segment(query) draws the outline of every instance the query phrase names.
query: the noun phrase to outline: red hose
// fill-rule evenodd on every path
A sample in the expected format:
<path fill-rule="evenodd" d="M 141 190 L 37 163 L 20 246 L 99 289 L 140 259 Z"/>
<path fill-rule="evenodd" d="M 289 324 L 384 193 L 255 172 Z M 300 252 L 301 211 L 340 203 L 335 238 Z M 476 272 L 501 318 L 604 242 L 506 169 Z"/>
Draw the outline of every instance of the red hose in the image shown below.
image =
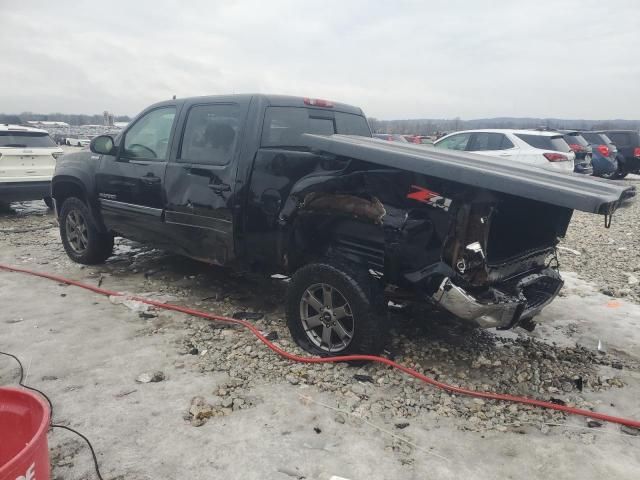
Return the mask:
<path fill-rule="evenodd" d="M 410 368 L 383 357 L 371 355 L 350 355 L 330 357 L 304 357 L 292 354 L 282 349 L 268 340 L 255 326 L 246 321 L 208 313 L 185 307 L 153 301 L 143 297 L 128 295 L 75 281 L 56 275 L 0 264 L 0 269 L 11 272 L 17 272 L 31 275 L 82 288 L 100 294 L 108 296 L 125 296 L 139 302 L 163 309 L 175 311 L 210 320 L 240 325 L 248 329 L 264 344 L 279 355 L 295 362 L 310 363 L 328 363 L 352 361 L 368 361 L 375 362 L 393 367 L 428 384 L 451 393 L 486 399 L 499 400 L 530 405 L 564 412 L 636 428 L 640 428 L 640 421 L 618 417 L 525 397 L 472 390 L 439 382 Z"/>

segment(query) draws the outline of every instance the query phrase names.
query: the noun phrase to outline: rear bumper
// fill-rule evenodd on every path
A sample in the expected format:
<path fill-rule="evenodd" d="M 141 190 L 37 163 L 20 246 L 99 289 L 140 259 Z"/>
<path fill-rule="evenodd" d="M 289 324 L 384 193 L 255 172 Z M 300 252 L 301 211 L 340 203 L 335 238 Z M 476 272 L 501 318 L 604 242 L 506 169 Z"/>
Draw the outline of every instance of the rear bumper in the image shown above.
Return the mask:
<path fill-rule="evenodd" d="M 432 299 L 437 305 L 458 317 L 472 322 L 483 328 L 491 328 L 508 329 L 516 326 L 521 320 L 535 316 L 539 312 L 557 296 L 563 284 L 561 277 L 555 270 L 548 268 L 538 273 L 530 274 L 518 278 L 496 288 L 492 287 L 482 293 L 482 299 L 472 295 L 453 283 L 450 278 L 445 278 L 441 283 L 437 291 L 433 294 Z"/>
<path fill-rule="evenodd" d="M 21 201 L 42 199 L 42 198 L 51 196 L 51 181 L 35 181 L 33 182 L 0 182 L 0 200 L 5 201 Z"/>

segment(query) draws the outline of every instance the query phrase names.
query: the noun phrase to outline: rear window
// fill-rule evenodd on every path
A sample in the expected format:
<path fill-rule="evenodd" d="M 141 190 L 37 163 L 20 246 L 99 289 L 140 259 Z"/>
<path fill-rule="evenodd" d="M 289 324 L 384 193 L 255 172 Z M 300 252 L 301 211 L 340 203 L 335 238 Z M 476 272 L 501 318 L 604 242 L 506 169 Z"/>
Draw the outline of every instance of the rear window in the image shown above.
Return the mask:
<path fill-rule="evenodd" d="M 51 148 L 57 146 L 47 133 L 34 132 L 0 131 L 0 147 L 32 148 Z"/>
<path fill-rule="evenodd" d="M 573 133 L 569 134 L 564 134 L 563 136 L 566 142 L 570 145 L 578 145 L 583 146 L 585 147 L 589 145 L 589 143 L 581 134 L 577 133 Z"/>
<path fill-rule="evenodd" d="M 570 152 L 571 150 L 568 144 L 564 139 L 562 135 L 552 136 L 535 135 L 525 134 L 514 134 L 519 138 L 531 146 L 535 148 L 546 150 L 565 152 Z"/>
<path fill-rule="evenodd" d="M 261 144 L 265 147 L 305 147 L 306 143 L 301 135 L 308 133 L 324 135 L 338 134 L 357 135 L 371 137 L 371 133 L 366 119 L 359 115 L 330 111 L 311 109 L 300 107 L 269 107 L 266 111 Z"/>
<path fill-rule="evenodd" d="M 599 145 L 607 143 L 613 143 L 605 135 L 593 132 L 582 132 L 581 135 L 589 144 L 594 145 Z"/>
<path fill-rule="evenodd" d="M 631 136 L 628 132 L 610 132 L 607 134 L 611 140 L 619 147 L 629 146 L 632 143 Z"/>

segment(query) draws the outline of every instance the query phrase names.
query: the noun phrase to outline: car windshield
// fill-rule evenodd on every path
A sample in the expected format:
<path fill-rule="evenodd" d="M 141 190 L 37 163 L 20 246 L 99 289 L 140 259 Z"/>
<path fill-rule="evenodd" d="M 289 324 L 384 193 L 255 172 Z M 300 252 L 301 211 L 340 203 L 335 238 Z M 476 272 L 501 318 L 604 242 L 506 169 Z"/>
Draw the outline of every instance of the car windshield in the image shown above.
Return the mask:
<path fill-rule="evenodd" d="M 0 131 L 0 147 L 15 148 L 51 148 L 57 146 L 47 133 L 43 132 L 28 132 L 6 131 Z"/>
<path fill-rule="evenodd" d="M 515 134 L 518 138 L 522 140 L 532 147 L 545 150 L 564 152 L 570 152 L 571 150 L 568 143 L 565 140 L 562 135 L 556 135 L 552 136 L 546 135 L 524 134 Z"/>
<path fill-rule="evenodd" d="M 261 143 L 263 147 L 306 147 L 307 145 L 303 137 L 305 133 L 324 135 L 338 134 L 357 135 L 371 137 L 371 133 L 366 119 L 362 116 L 348 113 L 295 107 L 269 107 L 266 111 Z"/>

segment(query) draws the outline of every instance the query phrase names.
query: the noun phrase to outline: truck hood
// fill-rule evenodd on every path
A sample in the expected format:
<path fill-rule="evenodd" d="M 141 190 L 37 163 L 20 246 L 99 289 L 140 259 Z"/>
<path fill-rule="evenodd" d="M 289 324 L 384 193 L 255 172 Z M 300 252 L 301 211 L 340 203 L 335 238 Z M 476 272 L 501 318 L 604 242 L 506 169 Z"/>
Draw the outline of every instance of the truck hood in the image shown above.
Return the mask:
<path fill-rule="evenodd" d="M 502 159 L 423 146 L 385 141 L 371 138 L 336 134 L 328 136 L 305 134 L 306 141 L 313 150 L 366 161 L 385 166 L 418 173 L 476 187 L 526 198 L 572 209 L 593 213 L 612 214 L 623 200 L 635 195 L 635 187 L 619 185 L 610 181 L 597 180 L 578 174 L 561 174 Z"/>

